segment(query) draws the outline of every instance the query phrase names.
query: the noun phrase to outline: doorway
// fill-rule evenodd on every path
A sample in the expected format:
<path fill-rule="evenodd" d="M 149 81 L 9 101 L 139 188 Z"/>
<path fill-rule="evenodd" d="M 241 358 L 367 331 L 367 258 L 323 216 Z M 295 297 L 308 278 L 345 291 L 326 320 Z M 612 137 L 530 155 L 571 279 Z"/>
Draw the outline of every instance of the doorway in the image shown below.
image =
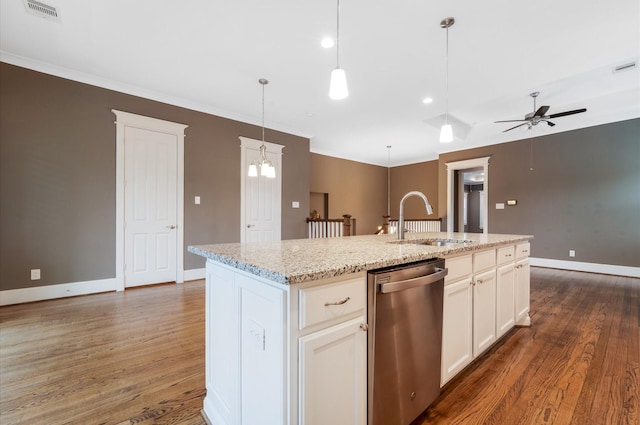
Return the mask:
<path fill-rule="evenodd" d="M 456 218 L 454 225 L 454 231 L 468 233 L 482 233 L 484 224 L 483 215 L 485 199 L 484 184 L 484 173 L 480 167 L 475 169 L 461 170 L 455 170 L 455 178 L 456 182 L 454 186 L 456 190 L 455 198 L 454 214 Z"/>
<path fill-rule="evenodd" d="M 281 198 L 282 168 L 281 159 L 284 146 L 240 136 L 241 144 L 241 215 L 240 242 L 258 242 L 277 241 L 281 239 Z M 266 156 L 275 168 L 276 178 L 270 178 L 262 176 L 248 177 L 248 170 L 251 163 L 260 161 L 260 147 L 263 143 L 266 147 Z"/>
<path fill-rule="evenodd" d="M 464 184 L 464 174 L 475 175 L 482 173 L 482 195 L 479 195 L 477 216 L 478 220 L 478 225 L 477 229 L 482 231 L 478 233 L 488 234 L 488 205 L 489 175 L 488 171 L 489 157 L 473 159 L 447 163 L 447 232 L 464 231 L 465 222 L 464 217 L 464 211 L 467 211 L 467 224 L 469 221 L 469 211 L 465 206 L 464 195 L 465 191 Z M 469 196 L 467 194 L 467 207 L 468 207 Z"/>
<path fill-rule="evenodd" d="M 112 110 L 116 118 L 116 290 L 122 290 L 127 287 L 173 281 L 183 283 L 184 200 L 184 132 L 186 125 L 161 120 L 120 111 Z"/>

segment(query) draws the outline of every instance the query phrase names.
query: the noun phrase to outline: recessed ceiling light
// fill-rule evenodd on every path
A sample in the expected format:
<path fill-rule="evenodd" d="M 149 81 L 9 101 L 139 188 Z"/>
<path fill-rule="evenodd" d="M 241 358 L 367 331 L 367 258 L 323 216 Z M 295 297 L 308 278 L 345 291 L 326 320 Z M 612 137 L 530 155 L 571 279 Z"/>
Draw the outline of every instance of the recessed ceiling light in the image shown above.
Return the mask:
<path fill-rule="evenodd" d="M 433 99 L 431 97 L 428 97 L 424 98 L 422 102 L 425 104 L 429 104 L 433 102 Z"/>
<path fill-rule="evenodd" d="M 330 37 L 324 37 L 321 42 L 321 46 L 324 48 L 331 48 L 335 45 L 335 41 Z"/>

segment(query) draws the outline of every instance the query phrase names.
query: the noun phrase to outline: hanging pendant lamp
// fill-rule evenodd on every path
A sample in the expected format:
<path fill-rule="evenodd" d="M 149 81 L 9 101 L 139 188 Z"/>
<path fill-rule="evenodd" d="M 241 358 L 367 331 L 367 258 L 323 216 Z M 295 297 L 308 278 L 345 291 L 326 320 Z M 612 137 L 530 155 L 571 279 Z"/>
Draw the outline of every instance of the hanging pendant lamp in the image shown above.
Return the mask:
<path fill-rule="evenodd" d="M 453 141 L 453 133 L 451 124 L 448 123 L 449 94 L 449 29 L 455 22 L 454 17 L 448 17 L 441 21 L 440 24 L 441 28 L 446 28 L 446 101 L 445 124 L 442 126 L 440 134 L 440 143 L 448 143 Z"/>
<path fill-rule="evenodd" d="M 269 178 L 276 178 L 275 167 L 274 167 L 271 161 L 268 160 L 266 156 L 265 134 L 264 115 L 265 117 L 264 108 L 265 103 L 264 100 L 264 95 L 265 85 L 268 84 L 268 80 L 264 79 L 259 79 L 259 82 L 262 86 L 262 144 L 260 147 L 260 162 L 252 161 L 247 172 L 249 177 L 256 177 L 259 175 Z M 260 173 L 257 172 L 259 167 Z"/>
<path fill-rule="evenodd" d="M 336 68 L 332 71 L 331 76 L 329 93 L 329 97 L 336 100 L 340 100 L 348 97 L 348 89 L 345 71 L 340 68 L 339 55 L 339 48 L 340 44 L 339 41 L 340 19 L 340 0 L 337 0 L 337 22 L 336 45 L 336 52 L 337 64 Z"/>

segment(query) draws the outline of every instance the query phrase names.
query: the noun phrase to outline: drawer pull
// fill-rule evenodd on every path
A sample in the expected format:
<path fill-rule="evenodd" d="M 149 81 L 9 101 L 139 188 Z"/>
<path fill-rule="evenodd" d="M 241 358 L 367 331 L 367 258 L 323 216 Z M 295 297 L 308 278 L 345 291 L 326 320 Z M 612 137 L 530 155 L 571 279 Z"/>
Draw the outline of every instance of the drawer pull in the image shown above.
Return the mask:
<path fill-rule="evenodd" d="M 360 326 L 361 330 L 366 331 L 364 332 L 368 331 L 369 327 L 370 326 L 366 323 L 364 323 L 360 324 Z"/>
<path fill-rule="evenodd" d="M 334 302 L 325 302 L 324 306 L 327 307 L 327 306 L 338 305 L 342 305 L 346 303 L 350 300 L 350 297 L 346 297 L 345 299 L 340 301 Z"/>

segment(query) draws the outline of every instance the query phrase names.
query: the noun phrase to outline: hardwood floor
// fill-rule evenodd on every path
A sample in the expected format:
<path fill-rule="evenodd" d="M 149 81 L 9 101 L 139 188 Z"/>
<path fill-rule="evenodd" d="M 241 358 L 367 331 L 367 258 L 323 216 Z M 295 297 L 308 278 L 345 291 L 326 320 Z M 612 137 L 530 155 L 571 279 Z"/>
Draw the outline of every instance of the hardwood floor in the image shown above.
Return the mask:
<path fill-rule="evenodd" d="M 18 424 L 170 424 L 205 425 L 199 414 L 204 393 L 204 282 L 198 281 L 179 285 L 165 285 L 133 289 L 120 293 L 109 293 L 5 307 L 0 308 L 0 421 L 3 425 Z M 506 335 L 501 342 L 452 381 L 432 406 L 414 425 L 443 424 L 548 424 L 563 425 L 640 424 L 640 279 L 532 268 L 531 297 L 531 328 L 518 328 Z"/>
<path fill-rule="evenodd" d="M 204 394 L 204 281 L 174 285 L 162 285 L 101 294 L 4 307 L 0 308 L 0 423 L 4 425 L 15 424 L 43 425 L 64 424 L 170 424 L 203 425 L 204 421 L 199 414 Z"/>
<path fill-rule="evenodd" d="M 416 421 L 414 425 L 445 424 L 512 424 L 605 425 L 640 425 L 640 279 L 536 268 L 532 268 L 531 291 L 531 328 L 517 328 L 446 386 L 438 400 Z"/>

